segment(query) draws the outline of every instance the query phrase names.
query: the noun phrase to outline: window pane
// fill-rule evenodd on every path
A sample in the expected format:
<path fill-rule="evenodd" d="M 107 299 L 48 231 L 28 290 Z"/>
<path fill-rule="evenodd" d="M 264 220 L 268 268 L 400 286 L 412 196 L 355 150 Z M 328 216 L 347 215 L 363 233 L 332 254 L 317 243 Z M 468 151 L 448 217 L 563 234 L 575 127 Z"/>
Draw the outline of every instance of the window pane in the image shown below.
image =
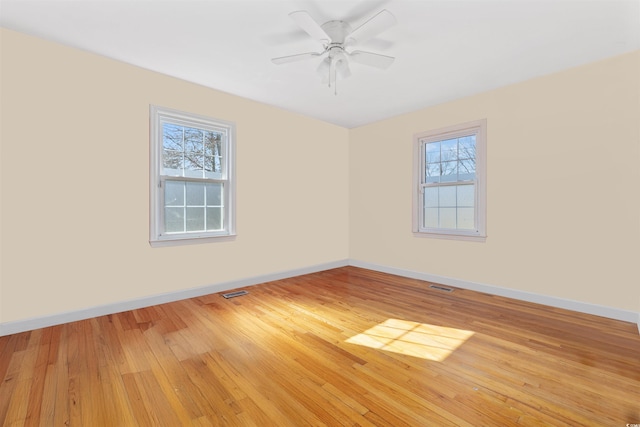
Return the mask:
<path fill-rule="evenodd" d="M 446 186 L 439 188 L 439 207 L 456 207 L 456 186 Z"/>
<path fill-rule="evenodd" d="M 204 148 L 203 131 L 198 129 L 186 127 L 184 130 L 184 139 L 185 137 L 184 146 L 184 151 L 188 152 L 192 152 L 203 153 Z"/>
<path fill-rule="evenodd" d="M 458 180 L 475 180 L 475 159 L 464 159 L 459 161 L 458 166 Z"/>
<path fill-rule="evenodd" d="M 209 131 L 208 130 L 205 134 L 204 146 L 205 154 L 209 156 L 218 156 L 222 155 L 222 134 Z"/>
<path fill-rule="evenodd" d="M 162 127 L 163 148 L 166 150 L 171 150 L 181 152 L 183 151 L 183 127 L 174 124 L 168 123 L 164 123 Z"/>
<path fill-rule="evenodd" d="M 210 172 L 207 170 L 205 170 L 204 173 L 205 178 L 216 179 L 223 179 L 222 176 L 223 175 L 219 172 Z"/>
<path fill-rule="evenodd" d="M 184 232 L 184 207 L 166 207 L 164 213 L 165 211 L 165 231 L 169 233 L 178 232 Z"/>
<path fill-rule="evenodd" d="M 425 182 L 429 183 L 432 182 L 440 182 L 440 163 L 434 163 L 432 164 L 428 164 L 426 170 L 426 177 Z"/>
<path fill-rule="evenodd" d="M 439 205 L 438 199 L 439 188 L 437 187 L 428 187 L 424 188 L 424 207 L 438 207 Z"/>
<path fill-rule="evenodd" d="M 438 208 L 425 208 L 424 210 L 424 214 L 423 227 L 430 228 L 438 228 Z"/>
<path fill-rule="evenodd" d="M 204 231 L 204 221 L 205 207 L 186 207 L 186 231 Z"/>
<path fill-rule="evenodd" d="M 475 229 L 474 218 L 474 209 L 465 207 L 463 208 L 458 207 L 457 212 L 457 229 Z"/>
<path fill-rule="evenodd" d="M 203 171 L 204 155 L 201 153 L 185 152 L 185 158 L 184 165 L 185 167 L 184 176 L 189 177 L 196 177 L 200 178 L 203 177 Z"/>
<path fill-rule="evenodd" d="M 450 161 L 457 160 L 458 154 L 457 139 L 452 139 L 448 140 L 441 141 L 441 161 Z"/>
<path fill-rule="evenodd" d="M 435 142 L 433 143 L 429 143 L 425 144 L 425 159 L 427 163 L 435 163 L 440 161 L 440 142 Z"/>
<path fill-rule="evenodd" d="M 182 176 L 183 172 L 183 156 L 182 152 L 173 151 L 167 150 L 163 150 L 163 174 L 173 176 Z"/>
<path fill-rule="evenodd" d="M 204 170 L 207 172 L 214 172 L 216 167 L 216 158 L 215 158 L 211 156 L 206 156 L 205 154 L 204 159 Z"/>
<path fill-rule="evenodd" d="M 441 162 L 441 182 L 450 182 L 457 181 L 457 167 L 458 161 L 449 161 L 447 162 Z"/>
<path fill-rule="evenodd" d="M 457 188 L 457 207 L 474 207 L 475 193 L 475 185 L 458 185 Z"/>
<path fill-rule="evenodd" d="M 187 182 L 186 185 L 186 196 L 187 206 L 204 206 L 205 196 L 205 183 Z"/>
<path fill-rule="evenodd" d="M 476 157 L 476 148 L 475 139 L 476 139 L 475 135 L 459 138 L 458 145 L 458 159 L 471 159 Z"/>
<path fill-rule="evenodd" d="M 165 195 L 164 193 L 165 201 L 165 206 L 184 206 L 184 182 L 169 181 L 165 181 Z"/>
<path fill-rule="evenodd" d="M 443 228 L 456 229 L 456 208 L 451 208 L 448 207 L 444 208 L 439 208 L 439 227 Z"/>
<path fill-rule="evenodd" d="M 221 230 L 223 221 L 222 220 L 222 208 L 216 207 L 206 207 L 206 219 L 207 225 L 206 229 L 209 231 L 217 230 Z"/>
<path fill-rule="evenodd" d="M 206 206 L 222 206 L 222 183 L 213 183 L 211 184 L 206 184 Z"/>
<path fill-rule="evenodd" d="M 183 176 L 183 127 L 168 123 L 164 123 L 162 127 L 162 134 L 163 148 L 162 152 L 163 174 L 175 176 Z"/>

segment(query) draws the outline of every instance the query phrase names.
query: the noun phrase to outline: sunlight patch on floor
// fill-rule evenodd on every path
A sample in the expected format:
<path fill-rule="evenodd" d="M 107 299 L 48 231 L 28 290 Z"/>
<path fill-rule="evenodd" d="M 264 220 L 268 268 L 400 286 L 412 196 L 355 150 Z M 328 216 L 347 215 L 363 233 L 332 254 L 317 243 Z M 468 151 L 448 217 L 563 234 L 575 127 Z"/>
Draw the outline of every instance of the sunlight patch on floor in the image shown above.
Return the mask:
<path fill-rule="evenodd" d="M 465 330 L 390 318 L 364 332 L 347 339 L 346 342 L 350 343 L 421 358 L 434 361 L 443 361 L 475 333 Z"/>

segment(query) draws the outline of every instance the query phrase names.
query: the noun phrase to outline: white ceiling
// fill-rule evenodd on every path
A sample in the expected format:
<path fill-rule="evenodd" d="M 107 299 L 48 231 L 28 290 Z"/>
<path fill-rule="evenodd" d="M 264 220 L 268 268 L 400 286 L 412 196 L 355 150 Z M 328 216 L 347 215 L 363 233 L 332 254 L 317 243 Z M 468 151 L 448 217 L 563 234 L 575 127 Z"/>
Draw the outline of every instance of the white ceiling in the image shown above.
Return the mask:
<path fill-rule="evenodd" d="M 201 0 L 197 1 L 183 0 L 0 0 L 0 26 L 55 41 L 226 92 L 262 102 L 349 128 L 623 53 L 640 49 L 640 0 L 381 0 L 359 1 L 295 0 Z M 396 57 L 392 66 L 386 71 L 351 62 L 352 77 L 338 81 L 338 94 L 321 83 L 315 70 L 321 59 L 278 65 L 271 64 L 270 58 L 304 52 L 321 50 L 321 45 L 300 29 L 288 16 L 291 11 L 306 10 L 320 23 L 332 20 L 345 20 L 355 28 L 376 13 L 385 8 L 395 14 L 398 24 L 357 48 Z"/>

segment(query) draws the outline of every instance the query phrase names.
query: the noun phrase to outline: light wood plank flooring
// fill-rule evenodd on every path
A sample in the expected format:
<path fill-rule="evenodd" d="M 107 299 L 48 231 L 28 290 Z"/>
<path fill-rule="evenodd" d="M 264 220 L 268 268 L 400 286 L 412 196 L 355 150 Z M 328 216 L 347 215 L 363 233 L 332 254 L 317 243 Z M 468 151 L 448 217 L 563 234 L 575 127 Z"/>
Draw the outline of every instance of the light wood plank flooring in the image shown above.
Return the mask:
<path fill-rule="evenodd" d="M 279 426 L 620 426 L 640 422 L 640 339 L 636 325 L 459 289 L 449 292 L 429 288 L 428 283 L 351 267 L 252 286 L 248 295 L 227 300 L 216 294 L 17 334 L 0 338 L 0 423 L 6 426 Z"/>

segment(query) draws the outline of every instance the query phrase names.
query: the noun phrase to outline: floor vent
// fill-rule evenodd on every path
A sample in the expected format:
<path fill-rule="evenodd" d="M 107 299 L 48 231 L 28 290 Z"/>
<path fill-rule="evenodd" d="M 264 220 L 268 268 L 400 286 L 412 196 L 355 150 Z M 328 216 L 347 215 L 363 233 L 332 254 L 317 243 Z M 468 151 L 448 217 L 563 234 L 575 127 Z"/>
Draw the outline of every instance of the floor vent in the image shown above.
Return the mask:
<path fill-rule="evenodd" d="M 430 285 L 429 287 L 433 289 L 439 290 L 447 292 L 453 292 L 454 289 L 452 288 L 447 287 L 439 285 Z"/>
<path fill-rule="evenodd" d="M 248 291 L 243 290 L 239 291 L 222 294 L 223 297 L 227 299 L 231 298 L 248 294 Z"/>

